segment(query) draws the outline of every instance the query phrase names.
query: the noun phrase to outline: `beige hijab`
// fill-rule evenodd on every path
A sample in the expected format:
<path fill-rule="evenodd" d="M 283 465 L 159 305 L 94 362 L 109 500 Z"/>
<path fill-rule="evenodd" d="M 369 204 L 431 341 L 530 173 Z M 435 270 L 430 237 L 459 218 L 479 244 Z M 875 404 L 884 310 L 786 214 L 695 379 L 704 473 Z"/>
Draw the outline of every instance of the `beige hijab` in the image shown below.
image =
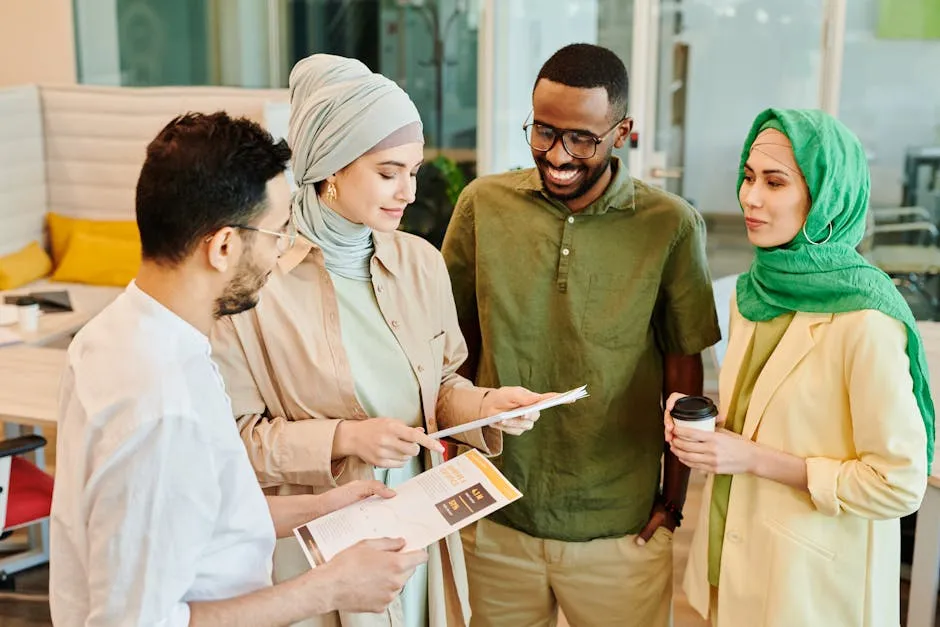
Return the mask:
<path fill-rule="evenodd" d="M 374 250 L 371 229 L 364 225 L 352 223 L 326 206 L 317 195 L 315 184 L 343 169 L 364 154 L 408 143 L 423 141 L 422 125 L 417 109 L 406 93 L 390 79 L 372 72 L 359 60 L 325 54 L 315 54 L 300 61 L 293 68 L 289 80 L 291 110 L 288 137 L 292 152 L 291 166 L 298 188 L 292 200 L 293 217 L 299 232 L 322 249 L 327 268 L 342 277 L 370 281 L 370 260 Z"/>

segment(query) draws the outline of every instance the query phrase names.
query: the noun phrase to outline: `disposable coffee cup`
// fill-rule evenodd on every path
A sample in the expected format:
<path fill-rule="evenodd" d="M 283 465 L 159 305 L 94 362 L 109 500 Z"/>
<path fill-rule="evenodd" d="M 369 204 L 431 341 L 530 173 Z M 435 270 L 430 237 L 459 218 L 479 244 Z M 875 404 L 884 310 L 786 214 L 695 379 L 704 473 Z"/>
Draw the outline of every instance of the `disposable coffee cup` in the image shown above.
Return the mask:
<path fill-rule="evenodd" d="M 702 396 L 687 396 L 677 399 L 671 413 L 673 420 L 681 427 L 711 432 L 715 431 L 718 408 L 710 398 Z"/>
<path fill-rule="evenodd" d="M 20 330 L 28 333 L 37 331 L 39 318 L 40 308 L 39 302 L 35 299 L 30 297 L 21 297 L 16 300 L 18 322 Z"/>

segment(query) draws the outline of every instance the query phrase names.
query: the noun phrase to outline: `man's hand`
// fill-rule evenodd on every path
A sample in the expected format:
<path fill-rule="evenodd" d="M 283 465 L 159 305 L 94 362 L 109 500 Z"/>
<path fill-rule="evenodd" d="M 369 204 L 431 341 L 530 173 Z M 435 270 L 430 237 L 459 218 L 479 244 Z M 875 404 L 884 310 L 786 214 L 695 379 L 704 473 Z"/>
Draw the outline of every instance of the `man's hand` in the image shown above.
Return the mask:
<path fill-rule="evenodd" d="M 429 437 L 422 428 L 409 427 L 401 421 L 393 418 L 373 418 L 364 420 L 345 420 L 337 428 L 334 443 L 334 458 L 353 455 L 374 466 L 381 468 L 401 468 L 413 457 L 419 454 L 421 446 L 443 454 L 444 450 L 440 442 Z"/>
<path fill-rule="evenodd" d="M 666 527 L 670 532 L 674 532 L 677 526 L 677 522 L 661 503 L 656 502 L 653 507 L 650 517 L 646 525 L 637 536 L 635 541 L 637 545 L 643 546 L 650 540 L 657 529 L 662 526 Z"/>
<path fill-rule="evenodd" d="M 491 391 L 485 396 L 481 410 L 482 416 L 487 417 L 543 401 L 558 395 L 554 393 L 539 394 L 521 387 L 502 387 Z M 539 411 L 534 411 L 515 418 L 507 419 L 491 426 L 510 435 L 520 435 L 533 428 L 540 415 Z"/>
<path fill-rule="evenodd" d="M 398 595 L 417 567 L 427 561 L 428 557 L 425 551 L 400 552 L 406 543 L 401 539 L 374 539 L 361 542 L 340 553 L 327 563 L 308 572 L 308 574 L 328 571 L 335 610 L 356 613 L 382 613 Z M 316 578 L 310 594 L 322 594 L 322 579 Z"/>
<path fill-rule="evenodd" d="M 379 496 L 383 498 L 390 498 L 395 496 L 395 492 L 377 480 L 356 480 L 318 495 L 312 495 L 311 511 L 308 520 L 312 520 L 325 515 L 372 496 Z"/>

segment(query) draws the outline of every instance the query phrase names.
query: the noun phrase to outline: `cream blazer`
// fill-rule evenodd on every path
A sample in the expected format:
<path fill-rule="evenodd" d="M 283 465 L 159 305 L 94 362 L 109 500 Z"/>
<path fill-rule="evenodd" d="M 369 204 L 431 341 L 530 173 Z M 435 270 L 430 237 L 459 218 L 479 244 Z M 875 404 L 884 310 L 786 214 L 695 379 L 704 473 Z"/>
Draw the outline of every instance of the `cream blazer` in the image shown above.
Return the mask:
<path fill-rule="evenodd" d="M 352 373 L 342 341 L 336 295 L 320 249 L 302 240 L 280 261 L 255 309 L 220 321 L 212 332 L 213 357 L 220 368 L 248 454 L 262 487 L 269 494 L 319 493 L 354 480 L 374 478 L 373 467 L 357 457 L 331 460 L 335 430 L 341 420 L 360 420 L 368 417 L 356 397 Z M 429 433 L 479 418 L 485 388 L 477 388 L 456 373 L 468 354 L 458 324 L 449 277 L 441 253 L 422 239 L 400 232 L 374 234 L 375 252 L 372 261 L 372 281 L 381 312 L 403 348 L 418 381 L 426 428 Z M 429 550 L 430 627 L 449 627 L 469 624 L 470 612 L 465 564 L 459 534 L 452 534 Z M 308 621 L 303 625 L 362 627 L 381 627 L 400 624 L 401 608 L 397 600 L 386 614 L 331 615 Z M 501 453 L 502 433 L 493 428 L 471 430 L 455 437 L 491 456 Z M 441 456 L 424 450 L 426 464 L 440 464 Z"/>
<path fill-rule="evenodd" d="M 735 475 L 731 488 L 717 599 L 718 627 L 885 627 L 899 624 L 900 518 L 917 510 L 926 489 L 926 431 L 912 391 L 905 326 L 877 311 L 868 310 L 842 314 L 797 313 L 755 384 L 742 435 L 759 443 L 806 459 L 809 493 L 751 475 Z M 709 476 L 683 586 L 692 605 L 704 618 L 710 614 L 710 587 L 708 581 L 708 519 L 713 481 Z M 718 386 L 724 407 L 731 396 L 756 324 L 743 318 L 732 302 L 730 339 Z"/>

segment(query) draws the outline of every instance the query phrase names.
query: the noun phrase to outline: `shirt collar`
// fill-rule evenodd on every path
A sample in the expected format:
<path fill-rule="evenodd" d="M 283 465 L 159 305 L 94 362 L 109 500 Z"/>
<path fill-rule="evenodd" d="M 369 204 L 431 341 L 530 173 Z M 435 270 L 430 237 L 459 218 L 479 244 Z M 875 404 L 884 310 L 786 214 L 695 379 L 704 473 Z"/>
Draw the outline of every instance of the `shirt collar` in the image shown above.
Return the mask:
<path fill-rule="evenodd" d="M 201 352 L 211 356 L 211 344 L 209 338 L 203 333 L 148 294 L 142 291 L 133 280 L 126 288 L 124 293 L 131 305 L 146 315 L 157 320 L 174 337 L 178 340 L 178 346 L 186 352 L 191 348 L 193 352 Z"/>
<path fill-rule="evenodd" d="M 373 239 L 375 247 L 374 259 L 381 263 L 392 275 L 399 275 L 401 270 L 401 259 L 399 247 L 395 245 L 395 234 L 373 231 Z M 291 250 L 282 256 L 278 262 L 278 266 L 284 274 L 288 274 L 292 271 L 312 253 L 322 255 L 322 249 L 300 235 Z"/>
<path fill-rule="evenodd" d="M 603 194 L 589 206 L 578 213 L 588 215 L 600 215 L 605 213 L 609 210 L 635 212 L 635 187 L 633 179 L 627 168 L 618 157 L 613 156 L 611 160 L 612 178 Z M 551 196 L 546 192 L 541 177 L 537 168 L 531 168 L 516 187 L 520 190 L 537 193 L 548 201 L 565 206 L 561 202 Z"/>

